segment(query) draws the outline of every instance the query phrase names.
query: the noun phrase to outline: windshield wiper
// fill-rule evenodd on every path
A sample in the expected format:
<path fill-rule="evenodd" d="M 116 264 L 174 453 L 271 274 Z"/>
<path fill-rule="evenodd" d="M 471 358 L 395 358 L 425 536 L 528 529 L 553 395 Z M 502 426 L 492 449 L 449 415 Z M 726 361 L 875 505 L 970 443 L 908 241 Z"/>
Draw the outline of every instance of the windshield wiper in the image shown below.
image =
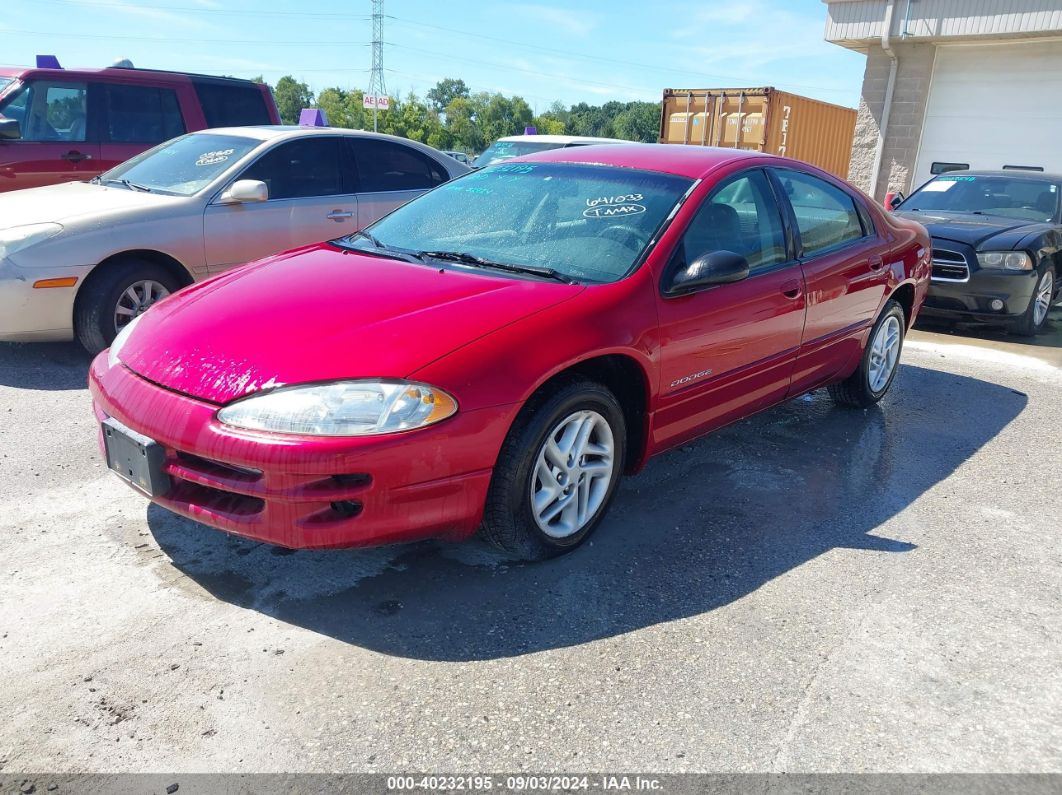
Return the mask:
<path fill-rule="evenodd" d="M 142 192 L 152 192 L 152 189 L 148 187 L 123 178 L 107 178 L 97 177 L 94 181 L 98 180 L 98 184 L 104 184 L 113 183 L 120 184 L 131 190 Z"/>
<path fill-rule="evenodd" d="M 334 245 L 349 251 L 366 254 L 372 256 L 383 257 L 407 262 L 424 263 L 424 258 L 417 253 L 390 247 L 380 241 L 370 233 L 364 230 L 359 230 L 346 238 L 329 241 Z M 352 246 L 349 241 L 357 238 L 367 239 L 373 246 L 375 250 Z"/>
<path fill-rule="evenodd" d="M 455 262 L 476 267 L 491 268 L 510 272 L 527 274 L 555 280 L 568 284 L 578 284 L 574 279 L 552 268 L 513 264 L 494 261 L 464 252 L 444 251 L 422 251 L 416 253 L 420 256 L 441 260 Z"/>

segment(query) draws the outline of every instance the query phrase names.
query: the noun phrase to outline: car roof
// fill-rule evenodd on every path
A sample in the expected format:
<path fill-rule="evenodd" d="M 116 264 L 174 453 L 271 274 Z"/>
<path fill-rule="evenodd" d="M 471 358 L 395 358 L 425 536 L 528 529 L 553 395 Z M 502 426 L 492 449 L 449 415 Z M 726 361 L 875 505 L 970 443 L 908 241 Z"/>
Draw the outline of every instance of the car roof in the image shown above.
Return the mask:
<path fill-rule="evenodd" d="M 629 146 L 595 145 L 555 149 L 515 158 L 504 162 L 508 163 L 525 161 L 542 162 L 564 162 L 616 166 L 668 173 L 697 179 L 721 165 L 741 161 L 776 156 L 753 151 L 718 147 L 706 147 L 676 144 L 659 144 L 633 143 Z M 778 157 L 779 164 L 796 164 L 796 161 Z"/>
<path fill-rule="evenodd" d="M 622 139 L 603 137 L 574 136 L 570 135 L 529 134 L 531 135 L 517 135 L 500 137 L 497 141 L 512 142 L 537 142 L 557 144 L 588 143 L 622 143 L 626 144 L 635 142 Z"/>
<path fill-rule="evenodd" d="M 1026 169 L 1001 169 L 999 170 L 958 170 L 945 172 L 935 176 L 942 177 L 950 175 L 975 176 L 990 176 L 1014 178 L 1040 179 L 1050 181 L 1062 181 L 1062 174 L 1048 173 Z"/>
<path fill-rule="evenodd" d="M 285 137 L 294 137 L 325 134 L 372 138 L 398 141 L 421 148 L 432 149 L 425 145 L 412 140 L 386 134 L 346 128 L 288 125 L 250 125 L 249 126 L 219 127 L 196 131 L 190 134 L 211 134 L 241 136 L 265 141 Z"/>
<path fill-rule="evenodd" d="M 0 67 L 0 75 L 26 79 L 32 77 L 58 80 L 73 79 L 82 76 L 116 77 L 124 79 L 142 77 L 149 80 L 160 80 L 181 81 L 193 80 L 200 82 L 260 85 L 248 79 L 168 70 L 115 66 L 89 68 L 7 67 Z"/>

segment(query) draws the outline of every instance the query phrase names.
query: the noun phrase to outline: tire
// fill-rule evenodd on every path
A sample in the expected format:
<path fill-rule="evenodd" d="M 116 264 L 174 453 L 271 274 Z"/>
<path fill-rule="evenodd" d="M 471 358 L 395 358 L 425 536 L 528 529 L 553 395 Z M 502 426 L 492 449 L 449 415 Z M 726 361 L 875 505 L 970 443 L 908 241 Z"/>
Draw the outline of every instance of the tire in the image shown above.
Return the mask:
<path fill-rule="evenodd" d="M 77 297 L 74 322 L 76 336 L 85 349 L 92 354 L 96 354 L 108 347 L 117 335 L 118 327 L 115 320 L 121 300 L 125 305 L 122 309 L 131 310 L 130 319 L 143 311 L 153 303 L 165 296 L 153 293 L 156 297 L 142 302 L 142 308 L 130 307 L 131 300 L 126 294 L 135 284 L 151 282 L 164 289 L 167 296 L 184 286 L 167 269 L 155 263 L 130 257 L 99 266 L 88 278 Z"/>
<path fill-rule="evenodd" d="M 859 365 L 854 373 L 846 379 L 828 387 L 829 394 L 838 404 L 860 408 L 866 408 L 878 402 L 887 393 L 898 371 L 905 331 L 905 315 L 901 306 L 894 300 L 888 300 L 870 334 Z M 881 351 L 875 345 L 881 343 L 887 346 L 891 334 L 896 334 L 895 342 L 885 353 L 885 361 L 889 369 L 886 376 L 874 363 Z M 879 381 L 881 375 L 885 375 L 884 382 Z"/>
<path fill-rule="evenodd" d="M 513 558 L 527 561 L 542 560 L 566 553 L 585 541 L 605 516 L 624 466 L 626 447 L 626 429 L 623 411 L 615 396 L 602 385 L 583 379 L 571 379 L 548 393 L 532 398 L 521 411 L 502 446 L 488 492 L 481 536 Z M 560 452 L 547 459 L 546 447 L 549 439 L 559 440 L 556 450 L 562 451 L 570 433 L 576 444 L 582 429 L 591 428 L 583 457 L 568 456 L 566 461 L 575 468 L 565 471 L 555 463 Z M 606 474 L 605 455 L 599 451 L 611 447 L 610 468 Z M 533 502 L 536 492 L 542 503 L 536 515 Z M 556 507 L 561 509 L 551 520 L 548 516 Z M 553 473 L 545 484 L 542 478 L 545 472 Z"/>
<path fill-rule="evenodd" d="M 1050 310 L 1055 300 L 1055 271 L 1053 266 L 1047 266 L 1037 279 L 1036 286 L 1029 304 L 1026 310 L 1018 320 L 1013 323 L 1012 330 L 1017 334 L 1023 336 L 1033 336 L 1042 332 L 1046 327 Z M 1046 304 L 1040 303 L 1044 300 L 1042 297 L 1046 289 Z"/>

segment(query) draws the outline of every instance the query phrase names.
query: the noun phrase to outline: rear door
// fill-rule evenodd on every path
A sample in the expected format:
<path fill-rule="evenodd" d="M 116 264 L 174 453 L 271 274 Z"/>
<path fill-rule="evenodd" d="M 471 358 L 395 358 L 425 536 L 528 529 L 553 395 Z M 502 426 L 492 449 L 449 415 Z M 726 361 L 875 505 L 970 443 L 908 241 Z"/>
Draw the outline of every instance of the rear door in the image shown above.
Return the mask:
<path fill-rule="evenodd" d="M 0 109 L 0 116 L 19 121 L 21 138 L 0 140 L 0 190 L 12 190 L 87 179 L 98 173 L 99 145 L 91 140 L 89 128 L 88 86 L 84 81 L 33 79 L 14 92 L 6 95 Z"/>
<path fill-rule="evenodd" d="M 340 136 L 310 135 L 275 145 L 243 170 L 235 179 L 260 180 L 268 186 L 269 198 L 266 202 L 231 205 L 213 203 L 206 208 L 204 223 L 207 262 L 213 272 L 296 247 L 337 238 L 357 230 L 358 202 L 353 193 L 352 171 Z"/>
<path fill-rule="evenodd" d="M 364 227 L 426 191 L 449 180 L 449 173 L 435 160 L 413 147 L 389 140 L 351 136 L 346 139 L 357 167 L 358 179 L 358 228 Z"/>
<path fill-rule="evenodd" d="M 782 399 L 787 392 L 804 322 L 805 301 L 801 269 L 791 253 L 775 192 L 764 170 L 757 168 L 728 177 L 708 195 L 689 224 L 668 265 L 668 271 L 709 252 L 725 250 L 743 255 L 750 264 L 750 277 L 737 283 L 717 285 L 689 295 L 658 298 L 661 346 L 660 377 L 661 404 L 654 418 L 654 448 L 666 448 Z"/>
<path fill-rule="evenodd" d="M 119 83 L 96 83 L 91 88 L 91 100 L 99 109 L 97 114 L 100 145 L 100 171 L 109 169 L 156 145 L 186 132 L 176 92 L 173 87 L 138 83 L 133 84 Z"/>
<path fill-rule="evenodd" d="M 883 247 L 869 214 L 859 208 L 860 200 L 837 183 L 796 169 L 770 168 L 779 195 L 784 197 L 790 213 L 807 292 L 807 316 L 790 394 L 799 394 L 835 376 L 857 361 L 861 351 L 861 339 L 874 320 L 887 288 L 888 271 L 880 253 Z"/>

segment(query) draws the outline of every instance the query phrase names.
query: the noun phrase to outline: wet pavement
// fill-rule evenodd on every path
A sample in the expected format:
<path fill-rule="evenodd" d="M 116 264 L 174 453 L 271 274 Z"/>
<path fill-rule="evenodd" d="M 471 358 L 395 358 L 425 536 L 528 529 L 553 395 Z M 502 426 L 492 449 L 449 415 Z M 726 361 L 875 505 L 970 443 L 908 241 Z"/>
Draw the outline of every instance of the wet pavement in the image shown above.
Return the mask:
<path fill-rule="evenodd" d="M 1062 619 L 1058 415 L 1062 381 L 1062 313 L 1057 310 L 1051 334 L 1030 342 L 987 330 L 913 331 L 894 390 L 878 408 L 842 410 L 817 391 L 663 456 L 622 485 L 612 511 L 590 544 L 562 559 L 539 565 L 511 565 L 482 544 L 428 543 L 363 551 L 289 552 L 228 536 L 151 507 L 107 472 L 99 459 L 85 378 L 88 358 L 69 345 L 0 346 L 0 667 L 9 709 L 0 733 L 0 771 L 591 771 L 1062 771 Z"/>

